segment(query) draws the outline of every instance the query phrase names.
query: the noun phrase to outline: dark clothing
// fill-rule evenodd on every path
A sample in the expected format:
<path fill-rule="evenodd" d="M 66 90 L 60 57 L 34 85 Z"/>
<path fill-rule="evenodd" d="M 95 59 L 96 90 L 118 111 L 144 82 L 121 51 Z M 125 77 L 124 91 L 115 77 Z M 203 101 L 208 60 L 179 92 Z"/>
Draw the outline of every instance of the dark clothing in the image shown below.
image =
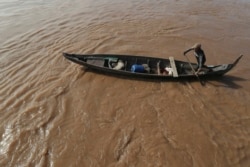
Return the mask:
<path fill-rule="evenodd" d="M 198 65 L 197 69 L 202 69 L 200 68 L 204 67 L 204 65 L 206 61 L 206 57 L 203 50 L 200 48 L 195 48 L 197 49 L 193 48 L 191 48 L 187 50 L 184 52 L 184 55 L 189 52 L 189 51 L 194 50 L 194 54 L 197 60 Z"/>
<path fill-rule="evenodd" d="M 198 66 L 198 68 L 196 69 L 202 68 L 204 65 L 206 61 L 206 58 L 203 50 L 201 49 L 199 49 L 195 51 L 194 54 L 197 60 Z"/>

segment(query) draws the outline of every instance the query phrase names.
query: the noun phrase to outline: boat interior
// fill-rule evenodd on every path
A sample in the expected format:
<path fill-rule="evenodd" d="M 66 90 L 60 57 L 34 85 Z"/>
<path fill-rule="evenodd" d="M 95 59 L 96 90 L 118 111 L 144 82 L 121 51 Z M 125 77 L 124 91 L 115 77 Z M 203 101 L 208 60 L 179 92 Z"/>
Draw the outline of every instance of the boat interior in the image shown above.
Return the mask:
<path fill-rule="evenodd" d="M 85 59 L 85 62 L 89 64 L 102 67 L 111 68 L 118 70 L 122 70 L 124 71 L 131 72 L 133 66 L 135 65 L 140 66 L 144 66 L 145 70 L 147 66 L 148 70 L 137 71 L 133 71 L 135 72 L 153 74 L 160 74 L 159 69 L 161 71 L 167 68 L 172 68 L 174 77 L 178 77 L 178 75 L 193 75 L 192 70 L 189 64 L 184 62 L 175 61 L 173 57 L 171 57 L 168 59 L 151 58 L 147 58 L 141 57 L 143 58 L 136 57 L 132 57 L 126 58 L 128 57 L 121 58 L 109 57 L 105 57 L 107 58 L 97 59 Z M 122 66 L 121 64 L 119 69 L 115 68 L 119 63 L 123 63 L 123 65 Z M 197 64 L 192 64 L 193 68 L 197 68 Z"/>

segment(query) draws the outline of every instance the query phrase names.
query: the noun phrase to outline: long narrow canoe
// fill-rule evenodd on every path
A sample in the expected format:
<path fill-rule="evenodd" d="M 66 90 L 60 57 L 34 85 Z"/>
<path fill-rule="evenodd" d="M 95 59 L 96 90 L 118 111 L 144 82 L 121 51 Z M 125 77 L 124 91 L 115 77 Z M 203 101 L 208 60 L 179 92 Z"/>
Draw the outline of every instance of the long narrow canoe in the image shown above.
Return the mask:
<path fill-rule="evenodd" d="M 75 54 L 63 53 L 63 56 L 67 59 L 73 62 L 84 66 L 96 71 L 103 72 L 107 74 L 116 74 L 122 76 L 132 77 L 149 78 L 157 78 L 161 79 L 168 78 L 178 78 L 197 77 L 194 73 L 194 69 L 197 69 L 197 64 L 176 60 L 175 61 L 173 57 L 169 57 L 169 59 L 151 57 L 143 56 L 121 55 L 109 54 Z M 232 64 L 208 65 L 201 70 L 198 74 L 199 77 L 214 76 L 221 76 L 228 72 L 239 62 L 243 55 L 240 55 Z"/>

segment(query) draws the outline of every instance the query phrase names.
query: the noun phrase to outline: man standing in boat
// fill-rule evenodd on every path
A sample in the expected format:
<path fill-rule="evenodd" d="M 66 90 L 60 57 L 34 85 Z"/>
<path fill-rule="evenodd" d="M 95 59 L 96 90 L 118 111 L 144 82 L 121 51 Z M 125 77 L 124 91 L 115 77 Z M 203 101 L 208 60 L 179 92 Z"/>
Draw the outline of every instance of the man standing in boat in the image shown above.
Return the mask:
<path fill-rule="evenodd" d="M 184 56 L 186 56 L 186 55 L 189 51 L 194 50 L 194 54 L 197 60 L 198 66 L 196 70 L 196 74 L 198 74 L 200 71 L 203 66 L 204 68 L 204 65 L 206 61 L 206 57 L 203 50 L 201 48 L 201 44 L 198 43 L 196 44 L 192 47 L 189 49 L 185 51 L 184 52 Z"/>

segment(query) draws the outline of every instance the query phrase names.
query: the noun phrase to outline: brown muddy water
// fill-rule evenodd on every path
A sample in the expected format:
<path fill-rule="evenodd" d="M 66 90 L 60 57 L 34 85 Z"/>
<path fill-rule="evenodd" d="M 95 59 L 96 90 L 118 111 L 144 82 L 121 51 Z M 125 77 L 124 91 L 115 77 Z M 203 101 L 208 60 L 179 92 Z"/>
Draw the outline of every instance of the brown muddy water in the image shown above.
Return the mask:
<path fill-rule="evenodd" d="M 51 1 L 45 0 L 0 0 L 0 141 L 0 166 L 49 166 L 53 167 L 70 166 L 97 167 L 125 166 L 134 167 L 166 167 L 246 167 L 250 166 L 250 68 L 249 64 L 250 42 L 250 1 L 246 0 L 159 0 L 155 1 L 143 0 L 94 0 L 66 0 L 62 1 L 56 0 Z M 94 73 L 66 60 L 62 56 L 62 52 L 79 53 L 105 53 L 139 55 L 143 55 L 166 58 L 172 56 L 180 60 L 187 60 L 182 55 L 184 50 L 196 43 L 200 41 L 207 56 L 207 64 L 216 64 L 231 63 L 241 54 L 245 54 L 237 66 L 224 77 L 211 80 L 205 80 L 206 86 L 201 86 L 198 80 L 186 81 L 173 81 L 169 82 L 134 80 Z M 190 52 L 189 57 L 195 63 L 195 59 Z"/>

